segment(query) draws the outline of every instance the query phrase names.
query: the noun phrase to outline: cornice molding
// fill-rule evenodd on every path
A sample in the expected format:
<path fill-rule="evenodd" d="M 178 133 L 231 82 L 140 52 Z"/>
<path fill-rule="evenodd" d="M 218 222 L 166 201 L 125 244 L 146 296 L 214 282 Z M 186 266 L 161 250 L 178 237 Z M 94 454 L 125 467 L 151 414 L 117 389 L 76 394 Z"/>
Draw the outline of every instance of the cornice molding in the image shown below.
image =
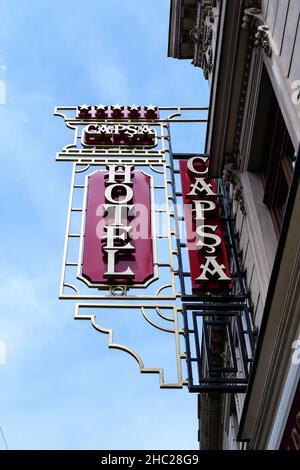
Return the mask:
<path fill-rule="evenodd" d="M 229 3 L 228 0 L 221 3 L 222 7 L 218 21 L 220 25 L 216 43 L 214 67 L 212 77 L 212 88 L 211 105 L 206 144 L 206 153 L 210 154 L 210 164 L 209 173 L 211 177 L 220 177 L 223 171 L 225 156 L 237 167 L 239 166 L 238 152 L 239 148 L 239 138 L 243 120 L 243 113 L 246 97 L 248 78 L 244 76 L 245 70 L 248 75 L 252 53 L 252 48 L 249 44 L 249 32 L 241 32 L 240 25 L 245 6 L 244 2 Z M 238 65 L 239 69 L 238 75 L 235 70 Z M 230 124 L 232 132 L 227 131 Z M 230 144 L 227 143 L 230 134 Z M 231 16 L 227 13 L 230 8 Z M 232 107 L 234 104 L 234 116 Z"/>
<path fill-rule="evenodd" d="M 169 33 L 168 48 L 168 56 L 180 59 L 193 59 L 193 41 L 191 36 L 189 33 L 191 28 L 196 20 L 196 16 L 197 0 L 171 0 L 170 5 Z"/>

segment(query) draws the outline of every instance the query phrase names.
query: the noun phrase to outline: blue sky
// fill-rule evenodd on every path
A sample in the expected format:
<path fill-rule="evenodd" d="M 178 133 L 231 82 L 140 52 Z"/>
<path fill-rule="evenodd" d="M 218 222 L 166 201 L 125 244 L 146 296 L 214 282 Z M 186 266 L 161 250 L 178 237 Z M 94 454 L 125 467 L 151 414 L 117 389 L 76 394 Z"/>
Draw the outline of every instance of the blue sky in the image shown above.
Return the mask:
<path fill-rule="evenodd" d="M 6 84 L 6 104 L 0 105 L 1 134 L 1 202 L 0 340 L 6 347 L 6 364 L 0 365 L 0 423 L 10 449 L 180 449 L 197 448 L 197 418 L 196 395 L 188 394 L 187 390 L 159 390 L 157 376 L 140 375 L 134 360 L 118 351 L 108 351 L 106 338 L 95 331 L 88 322 L 74 322 L 74 304 L 57 300 L 62 256 L 71 167 L 69 163 L 54 163 L 55 153 L 67 143 L 63 120 L 53 117 L 54 106 L 88 103 L 103 103 L 178 105 L 208 105 L 208 90 L 201 71 L 188 62 L 167 58 L 169 0 L 91 0 L 86 4 L 69 0 L 29 0 L 25 3 L 15 0 L 1 0 L 0 4 L 1 18 L 0 45 L 0 79 Z M 178 151 L 187 151 L 187 141 L 183 139 L 175 143 Z M 203 135 L 196 144 L 194 151 L 202 151 Z M 159 346 L 163 353 L 167 348 L 167 342 Z M 0 449 L 5 447 L 0 437 Z"/>

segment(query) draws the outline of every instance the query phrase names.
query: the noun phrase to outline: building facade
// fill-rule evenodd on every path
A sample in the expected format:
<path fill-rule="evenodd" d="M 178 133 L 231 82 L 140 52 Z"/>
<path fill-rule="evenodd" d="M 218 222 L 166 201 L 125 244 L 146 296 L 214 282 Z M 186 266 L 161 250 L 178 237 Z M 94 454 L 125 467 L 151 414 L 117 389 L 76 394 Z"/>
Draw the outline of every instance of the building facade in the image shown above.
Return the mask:
<path fill-rule="evenodd" d="M 300 257 L 300 189 L 299 184 L 300 104 L 300 2 L 296 0 L 171 0 L 168 55 L 178 59 L 189 59 L 195 67 L 199 67 L 210 84 L 211 94 L 206 143 L 210 177 L 222 178 L 231 201 L 235 235 L 238 245 L 240 265 L 244 276 L 244 281 L 251 304 L 251 316 L 256 350 L 246 393 L 199 393 L 200 449 L 300 449 Z"/>

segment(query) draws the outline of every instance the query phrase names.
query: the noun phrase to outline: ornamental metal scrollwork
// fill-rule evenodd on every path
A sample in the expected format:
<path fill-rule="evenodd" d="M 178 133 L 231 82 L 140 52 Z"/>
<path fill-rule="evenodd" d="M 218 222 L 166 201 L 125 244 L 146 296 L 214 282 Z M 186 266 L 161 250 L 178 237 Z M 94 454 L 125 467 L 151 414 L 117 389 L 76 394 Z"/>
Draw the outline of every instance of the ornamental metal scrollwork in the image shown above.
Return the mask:
<path fill-rule="evenodd" d="M 141 373 L 154 374 L 158 374 L 160 387 L 166 389 L 180 389 L 187 385 L 187 380 L 183 378 L 182 361 L 186 359 L 186 354 L 181 352 L 179 337 L 184 335 L 184 331 L 179 326 L 178 316 L 182 309 L 173 305 L 164 305 L 159 308 L 169 310 L 172 314 L 172 319 L 161 314 L 159 316 L 165 320 L 173 322 L 174 329 L 165 328 L 152 321 L 146 313 L 146 310 L 153 310 L 158 314 L 157 305 L 151 305 L 143 306 L 136 304 L 120 304 L 116 306 L 112 304 L 81 304 L 77 303 L 75 306 L 75 320 L 90 320 L 94 328 L 99 332 L 108 336 L 108 345 L 109 349 L 115 349 L 126 353 L 133 357 L 138 364 Z M 114 329 L 105 327 L 97 321 L 97 316 L 92 312 L 122 307 L 125 311 L 129 308 L 139 310 L 146 322 L 155 328 L 163 332 L 174 334 L 175 344 L 176 381 L 168 382 L 165 379 L 165 369 L 162 367 L 146 367 L 141 355 L 132 348 L 126 345 L 114 342 Z M 83 310 L 88 310 L 86 314 Z"/>

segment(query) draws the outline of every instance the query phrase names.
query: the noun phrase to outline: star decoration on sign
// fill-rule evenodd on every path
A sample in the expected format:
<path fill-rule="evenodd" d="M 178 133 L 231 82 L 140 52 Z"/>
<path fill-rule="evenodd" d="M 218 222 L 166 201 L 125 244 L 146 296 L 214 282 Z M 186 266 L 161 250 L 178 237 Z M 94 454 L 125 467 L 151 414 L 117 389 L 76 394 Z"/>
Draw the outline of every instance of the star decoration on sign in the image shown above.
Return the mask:
<path fill-rule="evenodd" d="M 107 108 L 108 107 L 102 104 L 96 106 L 96 111 L 99 112 L 105 112 Z"/>
<path fill-rule="evenodd" d="M 118 104 L 117 104 L 113 106 L 112 105 L 112 110 L 115 112 L 120 112 L 122 111 L 124 107 Z"/>
<path fill-rule="evenodd" d="M 129 107 L 129 110 L 132 112 L 138 112 L 140 110 L 140 106 L 133 104 L 133 105 Z"/>
<path fill-rule="evenodd" d="M 150 113 L 155 113 L 157 110 L 157 106 L 149 105 L 150 106 L 145 106 L 145 110 Z"/>
<path fill-rule="evenodd" d="M 91 110 L 91 106 L 89 106 L 85 104 L 84 104 L 80 106 L 78 106 L 78 109 L 80 112 L 87 113 Z"/>

